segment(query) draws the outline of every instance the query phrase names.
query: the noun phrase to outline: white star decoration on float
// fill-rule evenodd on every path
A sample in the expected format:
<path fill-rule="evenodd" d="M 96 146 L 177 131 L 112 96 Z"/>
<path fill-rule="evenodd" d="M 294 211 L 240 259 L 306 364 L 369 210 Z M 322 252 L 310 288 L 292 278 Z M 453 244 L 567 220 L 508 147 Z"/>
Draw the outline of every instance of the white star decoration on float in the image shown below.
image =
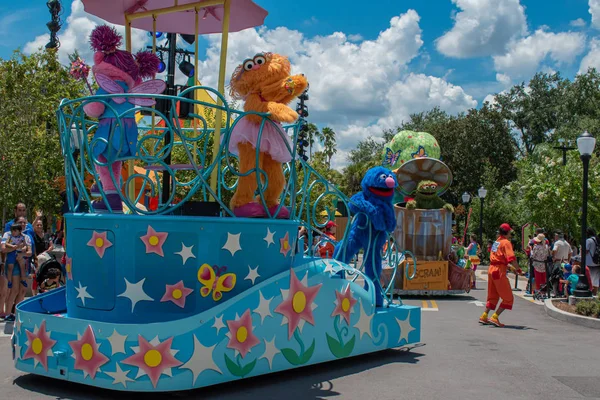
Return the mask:
<path fill-rule="evenodd" d="M 217 330 L 217 335 L 218 335 L 221 329 L 225 328 L 225 325 L 223 321 L 223 315 L 219 315 L 221 316 L 215 317 L 215 321 L 213 325 L 211 326 Z"/>
<path fill-rule="evenodd" d="M 274 244 L 274 234 L 277 232 L 271 232 L 269 228 L 267 226 L 267 233 L 265 237 L 263 239 L 267 244 L 267 248 L 272 244 Z"/>
<path fill-rule="evenodd" d="M 249 271 L 247 277 L 246 275 L 245 280 L 251 280 L 253 285 L 255 284 L 255 280 L 261 276 L 258 274 L 258 270 L 259 266 L 256 266 L 256 268 L 252 269 L 250 265 L 248 267 Z"/>
<path fill-rule="evenodd" d="M 78 293 L 77 298 L 81 299 L 83 306 L 85 306 L 85 300 L 86 298 L 93 299 L 95 298 L 87 292 L 87 286 L 82 286 L 81 282 L 79 282 L 79 287 L 75 287 L 75 289 Z"/>
<path fill-rule="evenodd" d="M 216 371 L 217 373 L 222 374 L 222 372 L 213 360 L 213 352 L 217 344 L 209 347 L 203 346 L 195 335 L 193 335 L 194 343 L 194 349 L 191 358 L 184 364 L 179 367 L 179 369 L 187 369 L 191 371 L 193 375 L 193 384 L 194 386 L 199 376 L 203 371 L 210 370 Z"/>
<path fill-rule="evenodd" d="M 371 324 L 373 315 L 367 315 L 364 309 L 362 300 L 361 299 L 360 308 L 360 312 L 359 319 L 353 326 L 359 330 L 359 340 L 362 339 L 363 335 L 367 335 L 372 338 L 371 328 Z"/>
<path fill-rule="evenodd" d="M 403 344 L 402 343 L 403 338 L 408 344 L 408 337 L 411 332 L 417 329 L 410 324 L 410 312 L 408 312 L 407 317 L 403 320 L 396 318 L 396 322 L 398 323 L 400 329 L 399 344 Z"/>
<path fill-rule="evenodd" d="M 113 378 L 113 385 L 122 384 L 126 389 L 127 385 L 127 382 L 131 382 L 135 381 L 127 376 L 128 374 L 131 370 L 123 371 L 120 366 L 119 363 L 115 363 L 116 368 L 115 372 L 103 371 L 104 373 L 112 378 Z"/>
<path fill-rule="evenodd" d="M 236 252 L 242 250 L 241 246 L 240 245 L 240 239 L 241 233 L 235 234 L 227 233 L 228 237 L 226 242 L 222 249 L 228 250 L 231 254 L 233 256 L 234 256 Z"/>
<path fill-rule="evenodd" d="M 127 335 L 122 335 L 118 333 L 115 328 L 112 334 L 112 335 L 107 338 L 107 339 L 111 345 L 111 355 L 113 355 L 119 353 L 126 353 L 125 348 L 125 344 L 127 337 Z"/>
<path fill-rule="evenodd" d="M 151 297 L 146 294 L 143 289 L 143 285 L 146 278 L 144 278 L 138 282 L 134 284 L 130 283 L 126 278 L 124 278 L 126 285 L 126 290 L 122 293 L 117 296 L 120 297 L 124 297 L 130 299 L 132 306 L 132 314 L 134 311 L 135 307 L 138 302 L 143 301 L 155 301 Z"/>
<path fill-rule="evenodd" d="M 182 258 L 182 263 L 185 265 L 188 259 L 192 258 L 196 259 L 196 257 L 193 253 L 193 249 L 194 245 L 188 247 L 182 242 L 182 250 L 173 254 L 180 255 Z"/>
<path fill-rule="evenodd" d="M 259 291 L 259 303 L 257 307 L 254 311 L 254 312 L 260 316 L 261 320 L 261 324 L 263 324 L 265 319 L 270 316 L 272 317 L 272 315 L 270 309 L 270 304 L 273 299 L 274 298 L 267 299 L 263 296 L 262 292 Z"/>
<path fill-rule="evenodd" d="M 268 361 L 270 369 L 272 369 L 272 363 L 275 356 L 275 355 L 279 354 L 279 351 L 275 345 L 275 335 L 269 342 L 265 339 L 263 339 L 263 340 L 265 344 L 265 350 L 262 357 L 259 358 L 263 359 L 263 358 Z"/>

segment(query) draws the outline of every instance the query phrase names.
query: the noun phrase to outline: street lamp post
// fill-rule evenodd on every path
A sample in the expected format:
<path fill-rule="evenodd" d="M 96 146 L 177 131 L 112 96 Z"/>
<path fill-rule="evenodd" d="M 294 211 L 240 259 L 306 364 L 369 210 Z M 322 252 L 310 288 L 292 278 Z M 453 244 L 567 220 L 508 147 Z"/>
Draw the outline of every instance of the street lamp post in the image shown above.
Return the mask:
<path fill-rule="evenodd" d="M 586 258 L 587 248 L 586 244 L 587 240 L 587 213 L 588 177 L 589 163 L 595 147 L 596 139 L 586 131 L 577 139 L 577 145 L 583 165 L 583 178 L 582 199 L 581 234 L 582 251 L 581 260 L 581 269 L 579 275 L 579 281 L 573 295 L 577 297 L 591 297 L 592 295 L 587 281 L 586 272 Z"/>
<path fill-rule="evenodd" d="M 566 157 L 567 151 L 574 150 L 577 148 L 571 146 L 571 142 L 569 139 L 567 146 L 565 146 L 565 139 L 563 138 L 559 138 L 558 141 L 560 144 L 560 146 L 555 146 L 554 149 L 561 150 L 563 154 L 563 166 L 566 166 L 567 161 Z"/>
<path fill-rule="evenodd" d="M 480 201 L 480 208 L 479 239 L 480 244 L 483 248 L 483 212 L 484 200 L 487 194 L 487 188 L 486 190 L 483 186 L 478 189 L 478 193 Z"/>
<path fill-rule="evenodd" d="M 467 205 L 470 201 L 471 197 L 469 193 L 468 192 L 464 192 L 462 195 L 462 200 L 465 205 Z M 467 235 L 466 230 L 467 226 L 466 223 L 467 223 L 465 218 L 465 231 L 463 237 L 463 246 L 466 245 L 467 241 Z M 468 212 L 467 215 L 468 217 Z"/>

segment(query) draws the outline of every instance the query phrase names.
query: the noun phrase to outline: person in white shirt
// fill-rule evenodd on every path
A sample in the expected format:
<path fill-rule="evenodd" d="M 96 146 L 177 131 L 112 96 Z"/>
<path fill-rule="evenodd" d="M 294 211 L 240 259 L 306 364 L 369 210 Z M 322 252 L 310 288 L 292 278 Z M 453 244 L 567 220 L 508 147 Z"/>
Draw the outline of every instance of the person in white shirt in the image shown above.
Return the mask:
<path fill-rule="evenodd" d="M 568 263 L 570 260 L 572 253 L 571 247 L 568 243 L 564 238 L 564 234 L 559 231 L 557 235 L 559 239 L 555 241 L 552 251 L 552 254 L 554 266 L 556 269 L 557 267 L 562 268 L 561 265 L 563 262 Z"/>

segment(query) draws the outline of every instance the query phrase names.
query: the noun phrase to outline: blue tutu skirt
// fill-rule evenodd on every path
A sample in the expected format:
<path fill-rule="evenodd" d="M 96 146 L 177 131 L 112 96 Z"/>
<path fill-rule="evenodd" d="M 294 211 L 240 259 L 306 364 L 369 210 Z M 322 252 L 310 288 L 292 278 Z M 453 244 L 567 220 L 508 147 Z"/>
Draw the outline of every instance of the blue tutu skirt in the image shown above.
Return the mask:
<path fill-rule="evenodd" d="M 132 156 L 136 155 L 138 132 L 137 125 L 134 118 L 121 118 L 119 124 L 116 118 L 101 118 L 97 129 L 91 144 L 93 154 L 96 159 L 101 155 L 110 160 Z M 110 141 L 111 146 L 107 146 Z"/>

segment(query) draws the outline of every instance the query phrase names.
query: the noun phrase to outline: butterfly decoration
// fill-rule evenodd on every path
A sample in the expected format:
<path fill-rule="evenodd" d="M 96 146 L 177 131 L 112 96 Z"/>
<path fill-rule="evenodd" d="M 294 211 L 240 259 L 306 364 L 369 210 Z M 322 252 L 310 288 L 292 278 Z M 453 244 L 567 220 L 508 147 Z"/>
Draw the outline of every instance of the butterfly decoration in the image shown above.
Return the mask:
<path fill-rule="evenodd" d="M 417 151 L 413 153 L 411 153 L 412 158 L 419 158 L 428 157 L 428 156 L 423 146 L 419 146 Z"/>
<path fill-rule="evenodd" d="M 225 273 L 228 268 L 224 266 L 220 268 L 216 265 L 212 267 L 208 264 L 204 263 L 200 268 L 198 272 L 198 280 L 203 286 L 200 290 L 201 297 L 207 297 L 212 292 L 213 301 L 218 301 L 222 299 L 222 293 L 231 291 L 234 287 L 236 283 L 236 275 L 233 273 Z"/>
<path fill-rule="evenodd" d="M 163 80 L 156 79 L 145 81 L 127 91 L 128 94 L 162 94 L 166 88 L 166 84 Z M 119 84 L 109 77 L 103 74 L 97 73 L 95 76 L 96 81 L 102 89 L 112 94 L 124 94 L 125 92 L 123 88 Z M 156 103 L 154 99 L 149 98 L 131 97 L 128 98 L 122 97 L 111 98 L 115 103 L 120 104 L 124 103 L 126 100 L 135 105 L 144 106 L 152 106 Z"/>
<path fill-rule="evenodd" d="M 391 166 L 395 165 L 395 164 L 400 156 L 401 150 L 394 152 L 389 148 L 386 148 L 386 152 L 384 158 L 384 164 L 390 165 Z"/>

